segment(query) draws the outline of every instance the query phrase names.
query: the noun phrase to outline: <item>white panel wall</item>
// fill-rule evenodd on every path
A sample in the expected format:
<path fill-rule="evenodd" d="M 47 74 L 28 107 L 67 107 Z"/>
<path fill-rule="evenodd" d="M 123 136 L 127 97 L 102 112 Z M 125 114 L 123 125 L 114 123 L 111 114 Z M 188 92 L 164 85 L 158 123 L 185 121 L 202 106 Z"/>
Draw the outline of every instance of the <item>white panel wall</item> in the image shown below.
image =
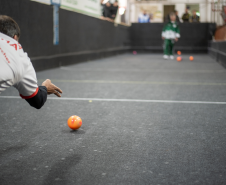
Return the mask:
<path fill-rule="evenodd" d="M 137 22 L 136 15 L 136 8 L 135 4 L 132 4 L 130 8 L 130 22 L 133 22 L 131 23 L 136 22 Z"/>
<path fill-rule="evenodd" d="M 183 15 L 185 11 L 186 5 L 183 3 L 178 3 L 176 4 L 175 5 L 175 9 L 178 11 L 178 15 L 181 21 L 181 18 Z"/>
<path fill-rule="evenodd" d="M 207 6 L 208 8 L 207 4 L 201 3 L 199 4 L 200 14 L 200 22 L 207 22 Z"/>
<path fill-rule="evenodd" d="M 181 18 L 185 11 L 186 4 L 199 4 L 200 10 L 200 21 L 203 22 L 211 22 L 211 3 L 210 5 L 211 0 L 168 0 L 166 1 L 161 1 L 158 3 L 162 8 L 162 12 L 163 10 L 164 5 L 175 5 L 175 9 L 178 10 L 178 14 L 180 18 Z M 137 22 L 137 9 L 139 6 L 139 5 L 143 5 L 145 4 L 149 6 L 153 4 L 154 5 L 155 3 L 155 6 L 157 2 L 137 2 L 134 0 L 130 0 L 131 5 L 130 18 L 131 22 Z M 136 4 L 137 6 L 137 8 L 136 9 Z"/>

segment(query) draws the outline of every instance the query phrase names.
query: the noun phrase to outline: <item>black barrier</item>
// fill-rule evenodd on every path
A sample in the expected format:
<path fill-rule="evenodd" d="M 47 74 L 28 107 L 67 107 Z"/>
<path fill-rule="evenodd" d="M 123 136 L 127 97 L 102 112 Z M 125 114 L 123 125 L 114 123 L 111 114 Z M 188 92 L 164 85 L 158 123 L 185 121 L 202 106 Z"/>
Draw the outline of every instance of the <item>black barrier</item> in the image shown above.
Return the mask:
<path fill-rule="evenodd" d="M 211 41 L 210 43 L 209 52 L 210 56 L 214 58 L 215 60 L 221 64 L 226 68 L 226 41 Z"/>
<path fill-rule="evenodd" d="M 177 43 L 175 45 L 175 50 L 179 50 L 183 52 L 184 53 L 207 53 L 208 49 L 208 40 L 212 40 L 212 36 L 214 33 L 215 28 L 215 24 L 211 23 L 181 23 L 180 25 L 179 23 L 181 37 Z M 164 24 L 165 23 L 150 23 L 142 24 L 136 23 L 131 25 L 131 43 L 132 49 L 137 50 L 139 50 L 151 52 L 161 52 L 163 49 L 163 42 L 161 39 L 161 35 Z"/>
<path fill-rule="evenodd" d="M 59 16 L 59 45 L 53 45 L 53 6 L 42 4 L 28 0 L 0 0 L 0 14 L 10 16 L 17 21 L 21 30 L 21 35 L 20 42 L 25 52 L 27 52 L 36 70 L 41 70 L 74 63 L 113 55 L 129 51 L 128 50 L 129 42 L 129 27 L 120 25 L 115 25 L 111 22 L 105 21 L 78 13 L 60 9 Z"/>

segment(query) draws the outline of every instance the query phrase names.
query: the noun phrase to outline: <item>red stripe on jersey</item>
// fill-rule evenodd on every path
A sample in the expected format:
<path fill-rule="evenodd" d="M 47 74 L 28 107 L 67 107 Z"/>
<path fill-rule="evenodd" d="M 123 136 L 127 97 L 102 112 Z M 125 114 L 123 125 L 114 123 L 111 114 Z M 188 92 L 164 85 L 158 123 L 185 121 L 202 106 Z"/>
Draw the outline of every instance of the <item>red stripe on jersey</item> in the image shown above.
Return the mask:
<path fill-rule="evenodd" d="M 32 95 L 28 96 L 24 96 L 20 94 L 20 95 L 22 98 L 23 99 L 28 99 L 32 98 L 37 95 L 39 89 L 38 86 L 36 90 Z"/>

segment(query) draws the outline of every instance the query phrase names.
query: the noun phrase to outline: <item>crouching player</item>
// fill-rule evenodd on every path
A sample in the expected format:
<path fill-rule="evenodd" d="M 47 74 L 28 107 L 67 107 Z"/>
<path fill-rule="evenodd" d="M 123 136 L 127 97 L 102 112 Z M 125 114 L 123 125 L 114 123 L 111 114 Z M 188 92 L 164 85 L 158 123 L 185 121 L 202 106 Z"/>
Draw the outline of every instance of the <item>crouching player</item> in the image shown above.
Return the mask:
<path fill-rule="evenodd" d="M 4 15 L 0 15 L 0 93 L 10 86 L 14 86 L 19 92 L 20 96 L 24 99 L 33 107 L 39 109 L 43 106 L 47 99 L 47 94 L 54 94 L 59 97 L 61 97 L 62 90 L 51 83 L 52 82 L 48 79 L 41 84 L 43 85 L 38 87 L 37 82 L 36 74 L 32 64 L 29 58 L 22 48 L 18 41 L 20 36 L 20 30 L 18 25 L 13 19 L 9 17 Z"/>
<path fill-rule="evenodd" d="M 179 36 L 180 38 L 180 32 L 178 24 L 176 21 L 176 16 L 174 12 L 170 13 L 170 22 L 167 23 L 164 27 L 162 33 L 162 38 L 164 41 L 164 54 L 163 58 L 166 59 L 168 59 L 170 56 L 170 59 L 174 59 L 173 52 L 173 47 L 176 40 L 177 43 Z"/>

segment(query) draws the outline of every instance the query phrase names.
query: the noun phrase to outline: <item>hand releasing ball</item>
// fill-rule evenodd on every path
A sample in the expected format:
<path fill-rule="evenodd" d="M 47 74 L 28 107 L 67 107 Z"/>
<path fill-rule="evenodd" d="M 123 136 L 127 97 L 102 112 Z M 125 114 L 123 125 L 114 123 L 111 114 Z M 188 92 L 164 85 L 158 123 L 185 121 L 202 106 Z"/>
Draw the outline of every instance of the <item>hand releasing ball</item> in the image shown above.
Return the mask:
<path fill-rule="evenodd" d="M 194 60 L 193 56 L 191 56 L 189 57 L 190 61 L 193 61 Z"/>
<path fill-rule="evenodd" d="M 69 127 L 74 130 L 79 129 L 82 125 L 82 119 L 79 117 L 75 115 L 71 116 L 68 120 L 68 122 L 67 122 Z"/>

